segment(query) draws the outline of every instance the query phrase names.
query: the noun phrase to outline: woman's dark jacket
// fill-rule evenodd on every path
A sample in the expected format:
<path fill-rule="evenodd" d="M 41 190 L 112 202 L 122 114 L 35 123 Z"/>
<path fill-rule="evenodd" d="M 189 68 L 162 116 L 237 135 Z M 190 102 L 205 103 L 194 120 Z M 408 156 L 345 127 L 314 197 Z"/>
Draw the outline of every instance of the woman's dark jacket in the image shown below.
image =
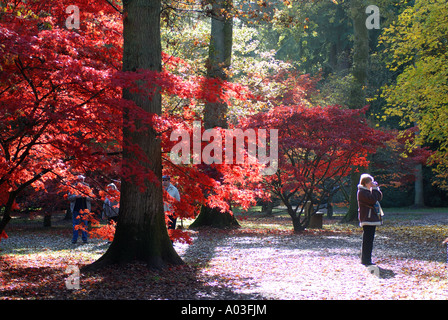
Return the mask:
<path fill-rule="evenodd" d="M 379 188 L 375 187 L 376 188 L 369 189 L 360 184 L 358 187 L 357 197 L 358 203 L 358 218 L 361 226 L 368 225 L 377 226 L 382 224 L 382 220 L 380 216 L 375 212 L 374 206 L 377 201 L 381 201 L 382 197 L 382 194 Z"/>

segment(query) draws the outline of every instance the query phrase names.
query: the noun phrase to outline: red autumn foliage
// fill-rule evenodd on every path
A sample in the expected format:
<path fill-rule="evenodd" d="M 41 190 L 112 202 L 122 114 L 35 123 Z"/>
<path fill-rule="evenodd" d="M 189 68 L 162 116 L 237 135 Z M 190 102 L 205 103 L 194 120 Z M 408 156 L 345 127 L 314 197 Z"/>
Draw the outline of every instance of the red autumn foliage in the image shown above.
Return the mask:
<path fill-rule="evenodd" d="M 12 210 L 17 209 L 16 198 L 25 188 L 32 186 L 37 189 L 45 189 L 45 181 L 57 177 L 61 179 L 61 189 L 67 191 L 77 173 L 107 168 L 107 172 L 115 171 L 116 165 L 109 155 L 120 151 L 120 132 L 117 124 L 121 120 L 120 89 L 110 85 L 110 78 L 120 64 L 121 54 L 118 46 L 112 45 L 118 43 L 119 37 L 109 37 L 101 48 L 102 52 L 98 49 L 100 32 L 95 34 L 89 25 L 95 20 L 103 27 L 102 33 L 113 34 L 121 32 L 117 17 L 106 10 L 104 15 L 95 18 L 93 13 L 99 9 L 98 4 L 90 4 L 86 1 L 73 2 L 63 1 L 40 1 L 36 2 L 24 2 L 8 3 L 1 17 L 0 32 L 1 51 L 0 102 L 0 205 L 5 207 L 0 230 L 5 228 Z M 83 15 L 86 22 L 78 33 L 65 28 L 66 8 L 70 3 L 84 7 Z"/>
<path fill-rule="evenodd" d="M 326 196 L 338 183 L 340 179 L 348 175 L 354 167 L 364 167 L 368 165 L 367 155 L 374 153 L 391 135 L 369 127 L 362 115 L 368 107 L 358 110 L 343 109 L 339 106 L 317 107 L 306 107 L 302 105 L 296 105 L 286 106 L 282 105 L 274 108 L 268 112 L 259 114 L 245 121 L 246 127 L 259 128 L 266 127 L 278 129 L 279 169 L 275 175 L 267 177 L 266 182 L 267 188 L 286 205 L 288 212 L 292 219 L 295 231 L 301 231 L 309 225 L 310 214 L 304 214 L 304 204 L 308 201 L 317 207 L 326 201 Z"/>
<path fill-rule="evenodd" d="M 178 217 L 194 217 L 202 204 L 228 211 L 230 202 L 246 208 L 264 195 L 258 166 L 254 164 L 173 164 L 167 155 L 176 141 L 170 141 L 171 131 L 181 128 L 193 136 L 191 122 L 200 119 L 185 106 L 183 115 L 166 114 L 162 116 L 148 113 L 122 97 L 122 88 L 146 93 L 150 97 L 157 87 L 166 95 L 175 95 L 188 101 L 223 101 L 255 99 L 249 90 L 240 85 L 216 79 L 194 76 L 188 77 L 177 75 L 173 72 L 178 66 L 189 67 L 180 59 L 163 54 L 164 68 L 161 73 L 145 70 L 121 72 L 122 46 L 122 16 L 108 2 L 66 1 L 50 1 L 24 2 L 7 6 L 0 19 L 1 64 L 0 87 L 0 205 L 6 208 L 0 227 L 2 232 L 13 209 L 17 208 L 16 197 L 28 186 L 44 190 L 46 180 L 59 178 L 61 192 L 84 193 L 101 202 L 107 194 L 91 187 L 73 188 L 73 182 L 79 173 L 92 173 L 129 180 L 144 189 L 147 181 L 159 184 L 159 179 L 141 164 L 150 161 L 137 146 L 121 139 L 123 128 L 143 133 L 149 128 L 157 129 L 162 139 L 164 174 L 169 174 L 181 193 L 181 202 L 173 204 Z M 306 108 L 299 105 L 313 90 L 313 82 L 308 76 L 281 72 L 268 81 L 283 82 L 284 91 L 273 98 L 272 103 L 279 106 L 241 122 L 247 127 L 279 129 L 280 170 L 277 175 L 266 178 L 269 186 L 276 186 L 277 195 L 289 201 L 297 197 L 301 203 L 324 193 L 332 182 L 349 173 L 351 165 L 366 165 L 366 154 L 374 152 L 378 142 L 371 140 L 372 136 L 381 134 L 361 123 L 358 111 L 343 110 L 337 107 L 319 108 Z M 70 4 L 82 8 L 82 22 L 79 30 L 68 30 L 65 25 L 68 15 L 65 10 Z M 120 157 L 123 150 L 131 151 L 136 157 L 125 164 Z M 102 236 L 113 233 L 113 226 L 107 225 L 106 233 L 96 232 Z M 123 113 L 128 114 L 128 120 L 123 122 Z M 291 210 L 296 218 L 297 208 Z M 202 142 L 201 151 L 208 143 Z M 307 219 L 299 224 L 306 225 Z"/>
<path fill-rule="evenodd" d="M 262 81 L 267 84 L 272 83 L 280 84 L 281 89 L 277 93 L 270 101 L 276 105 L 295 105 L 304 103 L 317 93 L 316 86 L 317 78 L 313 78 L 308 74 L 301 74 L 298 70 L 280 69 L 278 72 L 268 78 Z"/>
<path fill-rule="evenodd" d="M 2 238 L 5 239 L 9 238 L 8 237 L 8 236 L 5 231 L 2 231 L 1 235 L 0 233 L 0 242 Z"/>
<path fill-rule="evenodd" d="M 260 172 L 262 166 L 257 163 L 250 163 L 246 161 L 240 164 L 233 159 L 227 162 L 224 157 L 225 147 L 225 129 L 217 128 L 213 130 L 220 139 L 211 141 L 220 144 L 219 149 L 222 153 L 222 157 L 218 157 L 220 161 L 210 164 L 200 163 L 196 164 L 188 158 L 187 163 L 174 164 L 168 154 L 176 144 L 185 144 L 185 148 L 190 155 L 194 155 L 194 146 L 197 142 L 199 149 L 199 154 L 203 154 L 211 142 L 201 140 L 205 131 L 203 127 L 198 128 L 200 141 L 194 142 L 195 136 L 193 122 L 201 119 L 190 114 L 188 108 L 186 112 L 175 121 L 175 117 L 165 117 L 160 128 L 162 136 L 162 143 L 164 174 L 172 176 L 171 181 L 179 190 L 181 197 L 181 201 L 172 203 L 177 216 L 183 218 L 193 218 L 198 214 L 201 205 L 219 208 L 223 212 L 232 211 L 228 204 L 239 206 L 246 209 L 255 204 L 257 199 L 264 196 L 261 183 L 262 179 Z M 181 130 L 188 138 L 180 141 L 175 133 L 176 130 Z M 169 201 L 169 197 L 165 197 L 165 201 Z"/>
<path fill-rule="evenodd" d="M 122 132 L 124 128 L 142 133 L 149 128 L 157 129 L 162 136 L 172 128 L 178 127 L 185 119 L 169 115 L 161 116 L 145 112 L 130 101 L 122 99 L 122 88 L 145 92 L 150 97 L 155 88 L 161 88 L 163 94 L 174 95 L 187 99 L 214 101 L 226 101 L 252 98 L 251 93 L 240 85 L 203 77 L 182 78 L 170 72 L 170 68 L 183 62 L 179 59 L 164 54 L 165 68 L 161 73 L 145 70 L 137 70 L 133 72 L 122 72 L 122 17 L 109 2 L 67 1 L 48 1 L 8 3 L 0 18 L 1 67 L 0 83 L 0 205 L 5 207 L 3 218 L 0 224 L 0 232 L 6 227 L 13 210 L 18 208 L 16 201 L 18 195 L 26 188 L 45 189 L 45 180 L 59 178 L 59 192 L 86 193 L 94 200 L 101 201 L 107 195 L 92 187 L 73 188 L 73 184 L 78 174 L 99 174 L 106 177 L 120 177 L 131 181 L 144 189 L 146 181 L 159 183 L 159 178 L 146 170 L 142 163 L 149 161 L 137 146 L 122 140 Z M 205 202 L 204 190 L 214 189 L 216 197 L 209 197 L 209 205 L 227 207 L 227 199 L 232 198 L 244 205 L 254 197 L 249 195 L 249 200 L 244 196 L 251 191 L 243 189 L 241 183 L 247 175 L 241 167 L 217 166 L 213 169 L 222 172 L 222 181 L 211 180 L 200 166 L 175 166 L 165 157 L 165 173 L 172 175 L 182 194 L 182 200 L 177 206 L 179 216 L 193 217 L 197 206 Z M 69 16 L 65 10 L 70 4 L 82 8 L 80 29 L 67 30 L 66 21 Z M 125 164 L 120 157 L 123 150 L 130 150 L 136 157 Z M 128 114 L 128 121 L 123 121 L 123 113 Z M 170 141 L 164 137 L 163 142 Z"/>

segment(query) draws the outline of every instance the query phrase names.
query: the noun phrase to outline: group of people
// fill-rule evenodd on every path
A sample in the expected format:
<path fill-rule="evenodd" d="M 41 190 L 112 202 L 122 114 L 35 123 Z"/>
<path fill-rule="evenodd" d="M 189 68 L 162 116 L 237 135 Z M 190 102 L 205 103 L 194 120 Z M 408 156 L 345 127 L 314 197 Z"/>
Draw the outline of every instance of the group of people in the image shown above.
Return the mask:
<path fill-rule="evenodd" d="M 88 225 L 88 220 L 86 217 L 86 213 L 91 211 L 91 198 L 83 194 L 76 194 L 68 193 L 68 199 L 70 202 L 70 209 L 72 216 L 73 233 L 72 240 L 72 244 L 76 244 L 79 236 L 80 231 L 83 243 L 88 243 L 88 235 L 87 231 Z M 113 197 L 106 196 L 102 209 L 102 219 L 106 219 L 110 222 L 117 222 L 119 213 L 119 202 Z M 162 185 L 169 195 L 175 199 L 175 201 L 180 201 L 180 195 L 178 189 L 172 184 L 168 175 L 164 175 L 162 178 Z M 164 212 L 169 216 L 168 229 L 175 229 L 177 219 L 172 204 L 164 203 Z M 119 192 L 115 183 L 111 183 L 107 185 L 106 190 L 108 194 L 113 194 Z M 85 177 L 80 174 L 77 178 L 77 183 L 88 186 L 85 181 Z"/>
<path fill-rule="evenodd" d="M 358 207 L 358 217 L 360 225 L 363 229 L 361 252 L 361 264 L 367 266 L 374 265 L 371 258 L 376 227 L 382 224 L 382 211 L 377 209 L 383 196 L 378 184 L 370 174 L 361 174 L 357 195 Z M 84 210 L 91 211 L 91 199 L 87 196 L 81 195 L 69 194 L 68 198 L 70 202 L 70 209 L 72 213 L 73 227 L 73 232 L 72 243 L 74 244 L 78 241 L 79 231 L 77 225 L 84 224 L 85 228 L 81 228 L 82 241 L 86 243 L 88 238 L 87 233 L 87 220 L 83 219 Z M 119 202 L 106 196 L 103 206 L 103 218 L 116 222 L 119 214 Z M 177 201 L 180 201 L 180 195 L 178 189 L 172 184 L 168 175 L 162 176 L 162 185 L 168 194 Z M 164 203 L 164 210 L 169 218 L 167 229 L 175 229 L 177 219 L 173 209 L 173 205 L 169 203 Z M 117 187 L 113 182 L 106 187 L 109 194 L 118 191 Z M 78 183 L 86 184 L 84 176 L 78 176 Z"/>

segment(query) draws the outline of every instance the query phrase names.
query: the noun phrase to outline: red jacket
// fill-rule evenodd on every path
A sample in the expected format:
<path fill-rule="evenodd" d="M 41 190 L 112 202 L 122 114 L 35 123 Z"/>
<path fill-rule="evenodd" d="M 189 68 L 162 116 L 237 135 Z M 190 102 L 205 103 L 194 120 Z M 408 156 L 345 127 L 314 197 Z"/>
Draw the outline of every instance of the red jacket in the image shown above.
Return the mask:
<path fill-rule="evenodd" d="M 360 226 L 369 225 L 377 226 L 382 224 L 382 220 L 380 216 L 375 212 L 374 205 L 377 201 L 381 201 L 382 198 L 382 194 L 379 188 L 375 187 L 370 190 L 362 185 L 358 185 L 357 199 L 358 201 L 358 217 L 360 224 Z"/>

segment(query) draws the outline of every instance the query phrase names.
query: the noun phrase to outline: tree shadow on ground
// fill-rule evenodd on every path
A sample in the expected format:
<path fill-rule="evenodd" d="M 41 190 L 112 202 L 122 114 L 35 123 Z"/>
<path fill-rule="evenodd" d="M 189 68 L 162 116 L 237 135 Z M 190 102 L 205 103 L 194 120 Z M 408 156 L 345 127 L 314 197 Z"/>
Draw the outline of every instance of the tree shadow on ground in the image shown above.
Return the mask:
<path fill-rule="evenodd" d="M 308 254 L 319 256 L 330 261 L 336 256 L 347 257 L 350 263 L 357 260 L 356 256 L 359 252 L 361 241 L 361 233 L 339 233 L 319 234 L 305 233 L 301 234 L 266 232 L 258 230 L 228 230 L 206 229 L 195 232 L 193 245 L 174 245 L 187 265 L 160 271 L 150 270 L 138 264 L 112 267 L 97 273 L 81 274 L 80 290 L 66 290 L 65 279 L 69 276 L 63 273 L 67 265 L 61 265 L 60 268 L 46 269 L 31 268 L 18 265 L 13 267 L 17 272 L 10 273 L 7 283 L 0 283 L 6 289 L 5 297 L 21 297 L 27 299 L 37 298 L 48 299 L 133 299 L 208 300 L 225 299 L 229 300 L 266 299 L 260 292 L 240 293 L 232 275 L 219 274 L 207 271 L 214 268 L 212 259 L 227 256 L 237 259 L 245 259 L 243 248 L 263 252 L 265 261 L 269 262 L 271 258 L 270 254 L 276 250 L 285 251 L 275 256 L 282 258 L 292 256 L 299 258 Z M 375 240 L 375 250 L 378 256 L 388 257 L 388 264 L 393 264 L 394 259 L 412 259 L 438 261 L 445 256 L 435 256 L 431 259 L 424 259 L 406 243 L 392 248 L 386 237 L 380 232 Z M 379 266 L 379 278 L 384 279 L 391 279 L 396 277 L 395 271 Z M 26 273 L 30 283 L 29 288 L 13 286 L 8 282 L 21 281 Z M 37 248 L 30 246 L 15 253 L 28 253 L 47 250 L 47 247 Z M 55 247 L 51 251 L 67 249 L 68 243 L 55 243 Z M 93 250 L 106 250 L 104 243 L 92 244 Z M 236 279 L 240 282 L 250 283 L 252 279 L 248 276 Z M 38 274 L 46 274 L 46 278 L 37 278 Z M 239 255 L 232 254 L 240 249 Z M 79 251 L 87 250 L 80 246 Z"/>
<path fill-rule="evenodd" d="M 229 230 L 225 230 L 210 228 L 199 228 L 193 243 L 189 245 L 181 255 L 186 264 L 195 269 L 195 277 L 204 284 L 199 290 L 194 293 L 194 298 L 203 299 L 250 300 L 264 299 L 264 297 L 258 294 L 245 294 L 237 293 L 232 287 L 233 279 L 212 275 L 208 275 L 207 271 L 210 267 L 209 263 L 216 255 L 216 249 L 225 245 L 229 238 L 228 234 Z M 239 278 L 238 281 L 245 281 L 250 279 Z"/>

